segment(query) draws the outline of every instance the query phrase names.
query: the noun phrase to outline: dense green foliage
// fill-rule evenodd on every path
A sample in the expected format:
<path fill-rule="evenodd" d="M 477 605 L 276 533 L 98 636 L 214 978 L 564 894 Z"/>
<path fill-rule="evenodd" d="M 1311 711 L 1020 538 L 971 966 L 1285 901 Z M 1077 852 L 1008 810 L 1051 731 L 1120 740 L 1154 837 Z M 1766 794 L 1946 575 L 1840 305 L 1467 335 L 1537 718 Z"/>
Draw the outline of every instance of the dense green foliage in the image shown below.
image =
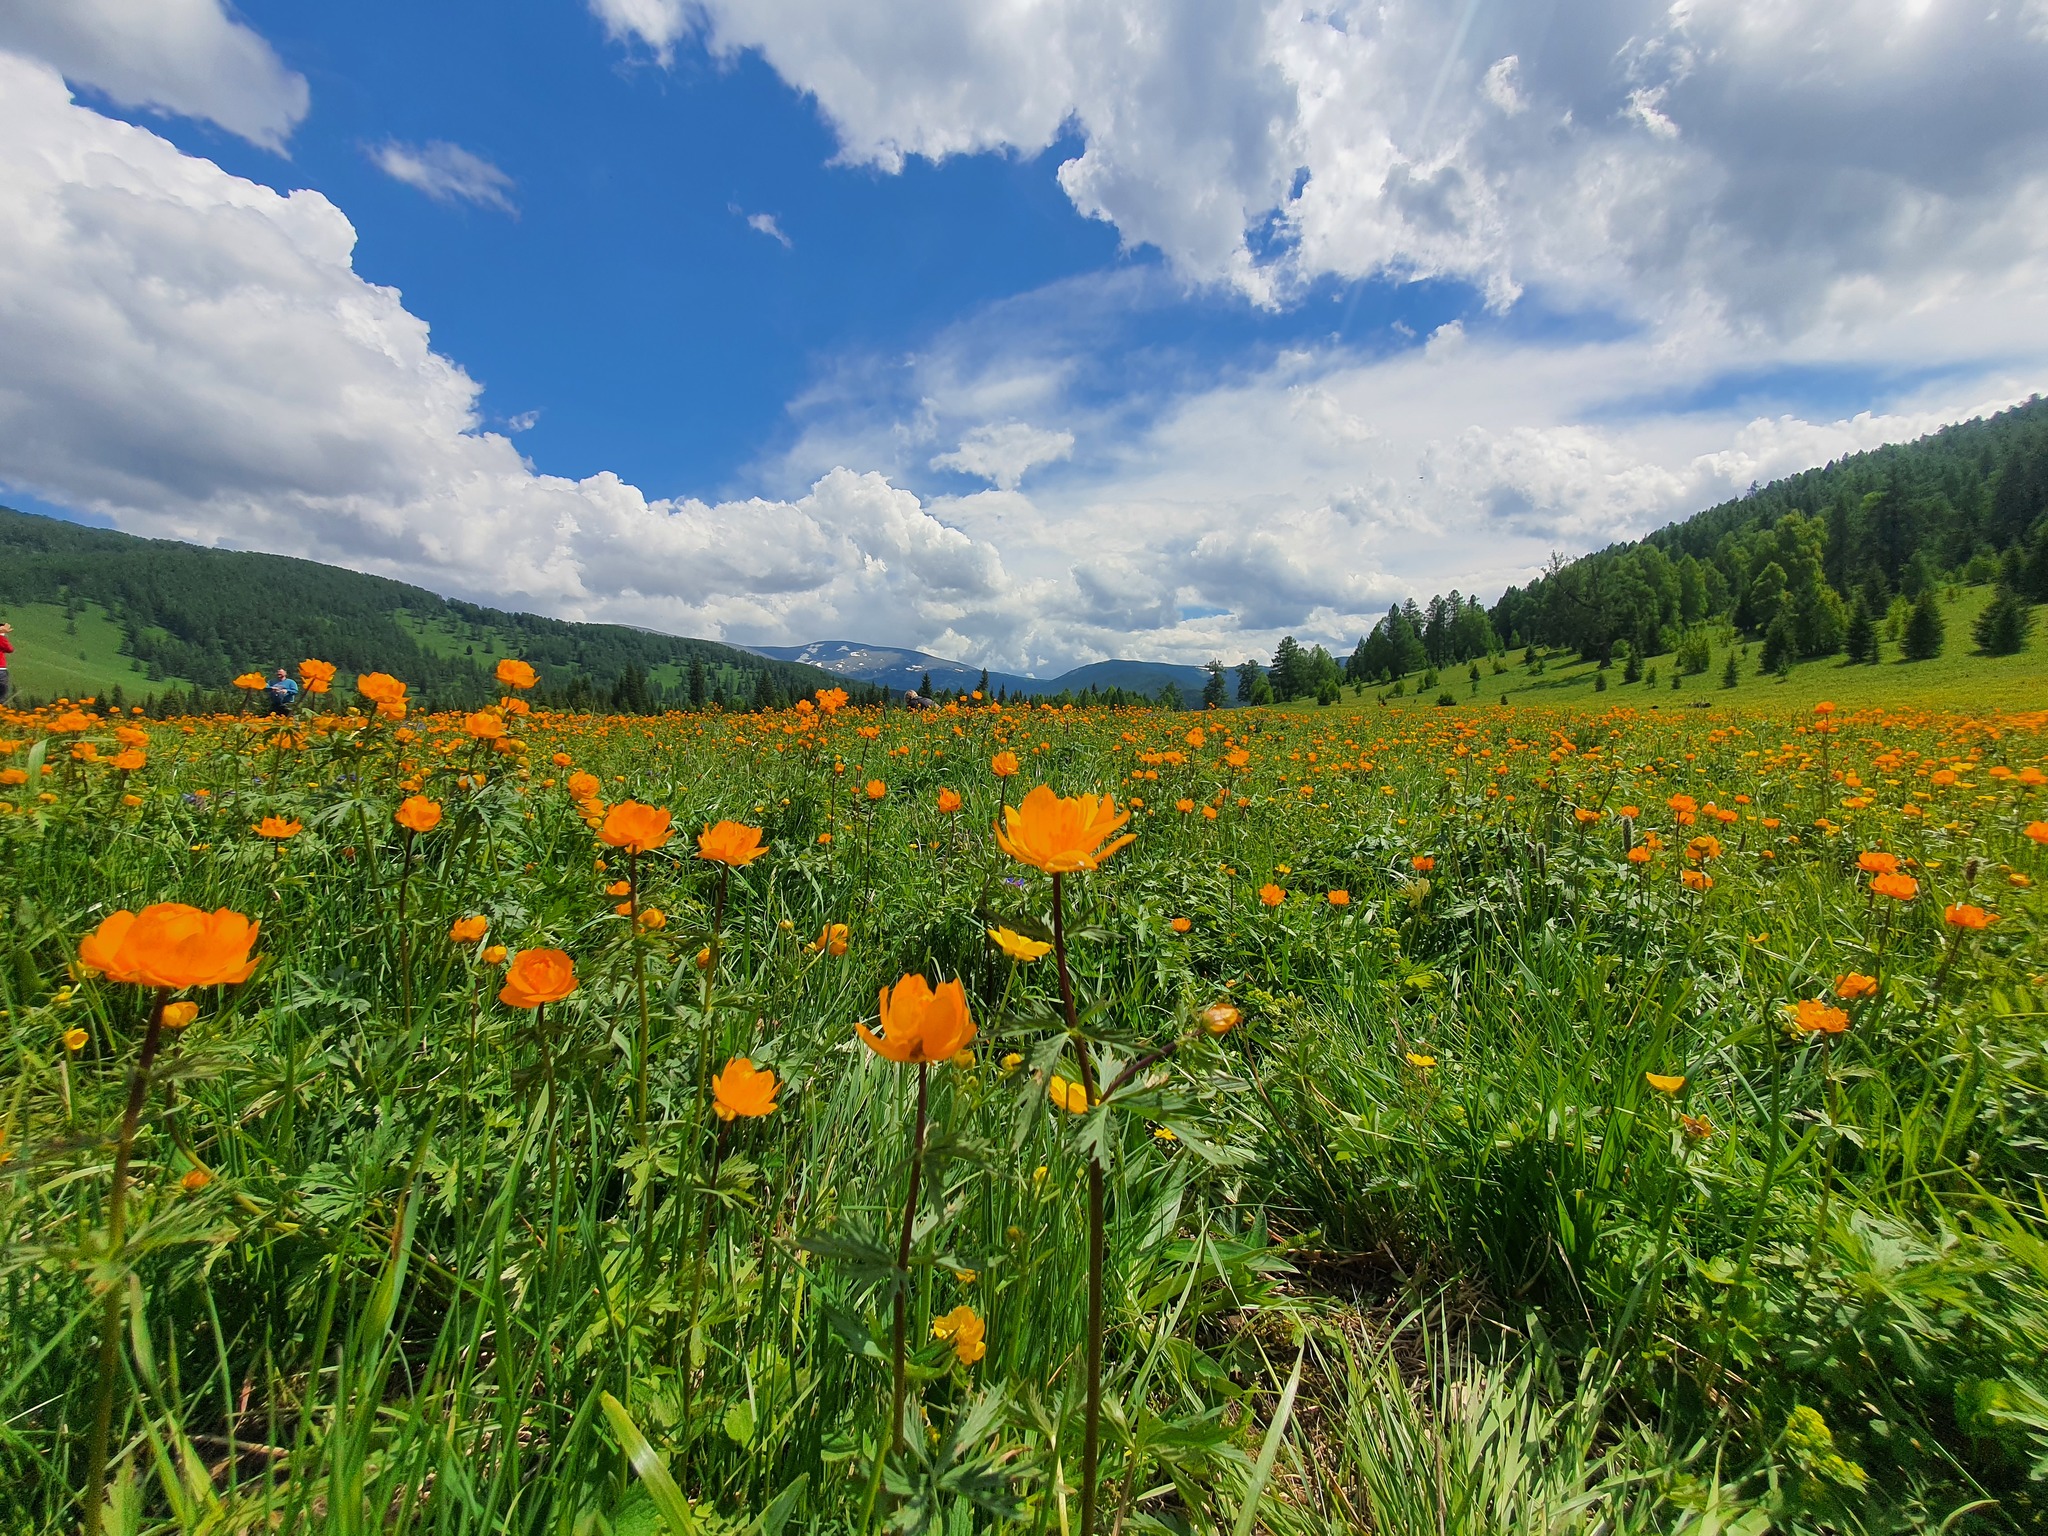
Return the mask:
<path fill-rule="evenodd" d="M 111 1384 L 116 1528 L 128 1531 L 652 1536 L 652 1532 L 1077 1532 L 1090 1166 L 1107 1170 L 1104 1533 L 1445 1536 L 2014 1533 L 2041 1528 L 2048 1463 L 2048 1068 L 2043 715 L 1568 713 L 1496 708 L 1415 715 L 1260 711 L 1190 723 L 1155 711 L 974 710 L 597 719 L 538 713 L 493 743 L 460 717 L 160 725 L 125 768 L 109 721 L 6 717 L 0 777 L 0 1235 L 0 1531 L 75 1531 L 96 1394 Z M 80 940 L 115 909 L 164 899 L 260 917 L 262 965 L 241 986 L 205 989 L 142 1094 L 126 1236 L 109 1246 L 113 1151 L 151 1017 L 148 991 L 79 972 Z M 990 844 L 998 807 L 1038 780 L 1072 792 L 1130 783 L 1136 842 L 1059 887 Z M 961 980 L 981 1033 L 931 1067 L 925 1184 L 906 1175 L 925 1077 L 858 1042 L 881 988 L 907 972 Z M 542 1013 L 503 997 L 500 945 L 565 949 L 578 985 Z M 672 807 L 680 836 L 639 856 L 598 842 L 603 795 Z M 777 1075 L 779 1105 L 759 1118 L 715 1120 L 706 1078 L 739 1054 Z M 729 872 L 697 855 L 690 833 L 726 815 L 763 828 L 767 854 Z M 912 1435 L 888 1460 L 891 1310 L 907 1305 Z M 1129 1091 L 1072 1099 L 1079 1047 Z M 933 1332 L 965 1307 L 985 1330 L 985 1356 Z M 417 834 L 394 821 L 402 796 L 424 792 L 443 815 Z M 1006 959 L 991 925 L 1065 947 Z M 1913 873 L 1905 889 L 1873 883 L 1878 849 Z"/>
<path fill-rule="evenodd" d="M 517 655 L 531 662 L 541 674 L 541 697 L 575 707 L 645 712 L 675 704 L 781 705 L 835 681 L 815 668 L 774 661 L 729 646 L 620 626 L 568 622 L 446 599 L 412 585 L 309 561 L 135 537 L 0 508 L 0 604 L 97 605 L 121 627 L 125 649 L 155 680 L 183 679 L 217 697 L 237 675 L 319 657 L 349 672 L 380 670 L 404 676 L 417 694 L 436 708 L 479 704 L 499 690 L 489 674 L 499 656 Z M 692 698 L 690 673 L 704 668 L 703 696 Z"/>
<path fill-rule="evenodd" d="M 1505 645 L 1556 645 L 1602 660 L 1624 643 L 1644 655 L 1673 651 L 1698 624 L 1723 619 L 1797 660 L 1842 652 L 1859 602 L 1874 616 L 1884 614 L 1897 596 L 1916 604 L 1926 589 L 1945 577 L 1987 582 L 2003 570 L 2018 599 L 2048 602 L 2048 401 L 2038 397 L 1997 415 L 1952 426 L 1912 443 L 1882 447 L 1774 482 L 1639 540 L 1570 561 L 1556 559 L 1543 578 L 1505 593 L 1489 614 L 1493 631 Z M 1921 655 L 1940 650 L 1922 620 Z"/>

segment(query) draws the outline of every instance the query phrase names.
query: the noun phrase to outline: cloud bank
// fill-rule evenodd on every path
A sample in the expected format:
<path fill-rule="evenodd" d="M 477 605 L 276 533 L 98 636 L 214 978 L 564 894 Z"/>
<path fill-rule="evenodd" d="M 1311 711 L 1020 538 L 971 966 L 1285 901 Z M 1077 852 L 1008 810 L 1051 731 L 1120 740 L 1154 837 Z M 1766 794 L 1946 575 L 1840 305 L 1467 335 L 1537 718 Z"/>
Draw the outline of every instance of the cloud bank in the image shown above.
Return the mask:
<path fill-rule="evenodd" d="M 211 0 L 145 7 L 91 0 L 57 22 L 2 0 L 0 107 L 0 482 L 146 532 L 326 559 L 498 604 L 754 642 L 856 635 L 1041 673 L 1111 654 L 1189 660 L 1267 652 L 1282 631 L 1345 645 L 1393 599 L 1459 585 L 1488 595 L 1546 558 L 1640 532 L 1763 479 L 2021 398 L 2048 378 L 2048 129 L 2028 107 L 2048 80 L 2048 22 L 2031 10 L 1728 0 L 1513 8 L 1082 0 L 994 8 L 937 0 L 818 7 L 793 0 L 591 0 L 613 34 L 656 52 L 757 49 L 832 122 L 844 161 L 895 170 L 907 157 L 1034 150 L 1071 130 L 1084 146 L 1059 172 L 1076 206 L 1167 261 L 1089 277 L 968 317 L 903 364 L 896 394 L 827 383 L 795 406 L 802 433 L 739 500 L 661 499 L 605 473 L 578 481 L 541 473 L 478 415 L 479 384 L 432 346 L 426 323 L 353 269 L 354 227 L 317 191 L 274 192 L 74 101 L 59 74 L 279 146 L 305 111 L 304 84 Z M 1149 281 L 1193 285 L 1260 306 L 1306 305 L 1329 278 L 1466 282 L 1483 302 L 1427 338 L 1314 343 L 1133 398 L 1099 389 L 1099 320 Z M 1752 405 L 1736 381 L 1802 373 L 1859 376 L 1884 409 L 1845 417 Z M 429 148 L 401 161 L 442 196 L 510 200 L 508 184 Z"/>

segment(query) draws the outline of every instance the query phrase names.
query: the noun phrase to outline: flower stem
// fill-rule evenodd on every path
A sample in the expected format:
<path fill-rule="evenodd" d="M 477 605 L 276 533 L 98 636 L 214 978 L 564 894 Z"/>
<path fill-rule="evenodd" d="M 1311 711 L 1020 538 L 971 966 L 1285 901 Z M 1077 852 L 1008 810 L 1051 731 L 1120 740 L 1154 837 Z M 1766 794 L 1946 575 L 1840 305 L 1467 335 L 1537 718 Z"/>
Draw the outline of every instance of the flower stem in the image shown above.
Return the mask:
<path fill-rule="evenodd" d="M 889 1437 L 886 1449 L 878 1446 L 862 1524 L 863 1531 L 870 1529 L 888 1457 L 904 1450 L 903 1416 L 907 1393 L 907 1370 L 909 1263 L 920 1187 L 927 1116 L 927 1062 L 917 1062 L 917 1093 L 908 1182 L 897 1255 L 892 1328 L 892 1388 Z"/>
<path fill-rule="evenodd" d="M 643 1154 L 647 1146 L 647 1109 L 649 1070 L 650 1032 L 645 980 L 644 951 L 641 934 L 637 850 L 628 850 L 628 892 L 629 924 L 638 1017 L 635 1072 L 637 1139 Z"/>
<path fill-rule="evenodd" d="M 89 1478 L 86 1491 L 85 1536 L 100 1536 L 116 1372 L 119 1364 L 119 1337 L 128 1289 L 118 1280 L 110 1284 L 104 1300 L 100 1344 L 98 1393 L 88 1458 Z M 120 1130 L 108 1203 L 106 1258 L 110 1264 L 118 1264 L 125 1238 L 125 1202 L 132 1149 L 148 1090 L 149 1074 L 160 1045 L 168 990 L 159 989 L 154 999 L 142 1047 L 130 1077 L 128 1097 Z"/>
<path fill-rule="evenodd" d="M 1089 1248 L 1086 1399 L 1081 1477 L 1081 1536 L 1094 1536 L 1099 1455 L 1103 1324 L 1103 1283 L 1105 1232 L 1105 1197 L 1103 1169 L 1098 1158 L 1089 1160 Z M 1053 926 L 1056 962 L 1067 1029 L 1075 1047 L 1084 1094 L 1091 1107 L 1099 1101 L 1092 1057 L 1080 1034 L 1064 930 L 1063 875 L 1053 873 Z"/>

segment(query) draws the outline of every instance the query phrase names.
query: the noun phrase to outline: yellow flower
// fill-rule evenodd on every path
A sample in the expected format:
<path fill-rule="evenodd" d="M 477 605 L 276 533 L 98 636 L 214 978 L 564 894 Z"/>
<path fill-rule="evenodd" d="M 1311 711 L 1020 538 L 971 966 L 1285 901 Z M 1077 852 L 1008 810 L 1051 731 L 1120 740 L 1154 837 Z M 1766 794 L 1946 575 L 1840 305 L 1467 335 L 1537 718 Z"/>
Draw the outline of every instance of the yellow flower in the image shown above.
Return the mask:
<path fill-rule="evenodd" d="M 1406 1061 L 1413 1067 L 1420 1071 L 1426 1072 L 1436 1065 L 1436 1058 L 1432 1055 L 1411 1052 L 1404 1053 Z"/>
<path fill-rule="evenodd" d="M 514 689 L 524 690 L 534 687 L 537 682 L 537 674 L 531 665 L 522 660 L 508 658 L 500 660 L 496 665 L 494 675 L 499 682 Z"/>
<path fill-rule="evenodd" d="M 81 1027 L 75 1027 L 64 1032 L 61 1038 L 63 1046 L 68 1052 L 75 1053 L 83 1048 L 88 1041 L 88 1032 Z"/>
<path fill-rule="evenodd" d="M 973 1365 L 986 1355 L 984 1336 L 985 1326 L 981 1318 L 964 1304 L 933 1321 L 933 1336 L 951 1343 L 961 1365 Z"/>
<path fill-rule="evenodd" d="M 186 1028 L 196 1019 L 198 1012 L 198 1003 L 187 1000 L 169 1003 L 163 1009 L 163 1024 L 165 1028 L 176 1030 Z"/>
<path fill-rule="evenodd" d="M 1051 951 L 1052 945 L 1025 937 L 1006 927 L 998 927 L 987 930 L 989 938 L 1007 955 L 1015 961 L 1030 962 L 1042 957 Z"/>
<path fill-rule="evenodd" d="M 1081 1083 L 1069 1081 L 1056 1073 L 1050 1079 L 1048 1085 L 1048 1095 L 1056 1105 L 1075 1115 L 1085 1113 L 1089 1107 L 1087 1092 Z"/>
<path fill-rule="evenodd" d="M 1665 1075 L 1646 1071 L 1644 1075 L 1646 1082 L 1658 1092 L 1668 1095 L 1674 1095 L 1683 1089 L 1687 1079 L 1683 1074 L 1673 1075 Z"/>
<path fill-rule="evenodd" d="M 1101 862 L 1135 840 L 1134 834 L 1113 835 L 1130 820 L 1128 811 L 1118 815 L 1113 796 L 1083 795 L 1063 798 L 1045 785 L 1036 786 L 1018 806 L 1004 808 L 1005 827 L 996 832 L 997 845 L 1013 859 L 1054 875 L 1097 869 Z"/>

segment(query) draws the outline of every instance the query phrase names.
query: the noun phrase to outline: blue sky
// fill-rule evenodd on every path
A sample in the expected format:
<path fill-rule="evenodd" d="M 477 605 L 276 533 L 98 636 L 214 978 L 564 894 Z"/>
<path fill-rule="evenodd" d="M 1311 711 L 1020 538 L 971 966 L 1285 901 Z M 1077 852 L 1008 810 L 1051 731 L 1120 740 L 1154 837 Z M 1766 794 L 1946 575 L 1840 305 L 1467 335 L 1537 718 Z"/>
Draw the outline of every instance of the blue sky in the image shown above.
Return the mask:
<path fill-rule="evenodd" d="M 1943 0 L 1557 4 L 1062 0 L 994 11 L 958 0 L 562 0 L 518 6 L 83 0 L 63 11 L 0 10 L 0 485 L 13 501 L 143 531 L 327 558 L 489 601 L 758 643 L 858 637 L 1038 672 L 1114 654 L 1181 660 L 1266 653 L 1282 632 L 1344 645 L 1392 600 L 1456 586 L 1490 597 L 1545 559 L 1643 531 L 1773 475 L 2024 397 L 2048 375 L 2048 132 L 2027 105 L 2048 82 L 2048 4 L 1987 16 Z"/>

